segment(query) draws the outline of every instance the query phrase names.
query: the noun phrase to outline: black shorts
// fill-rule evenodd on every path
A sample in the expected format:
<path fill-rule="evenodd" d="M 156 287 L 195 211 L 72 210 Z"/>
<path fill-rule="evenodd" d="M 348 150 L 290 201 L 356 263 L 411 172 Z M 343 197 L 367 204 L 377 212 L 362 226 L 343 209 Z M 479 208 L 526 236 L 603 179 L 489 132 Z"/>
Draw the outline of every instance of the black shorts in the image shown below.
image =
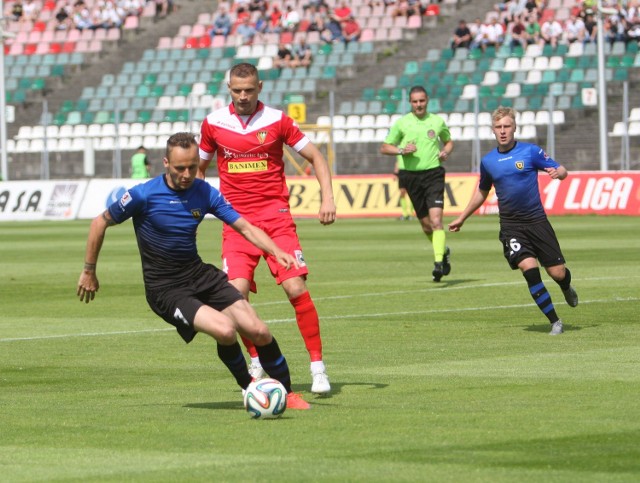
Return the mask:
<path fill-rule="evenodd" d="M 398 174 L 399 180 L 399 185 L 405 187 L 415 209 L 416 215 L 419 219 L 426 217 L 429 213 L 429 209 L 437 207 L 444 209 L 445 170 L 443 166 L 438 168 L 422 171 L 414 171 L 400 170 Z"/>
<path fill-rule="evenodd" d="M 502 243 L 504 256 L 513 270 L 517 269 L 519 262 L 526 258 L 532 257 L 537 259 L 543 267 L 547 267 L 565 264 L 564 255 L 563 257 L 557 237 L 549 221 L 545 220 L 540 222 L 515 226 L 501 226 L 499 238 Z"/>
<path fill-rule="evenodd" d="M 223 271 L 210 264 L 202 264 L 195 277 L 191 279 L 186 283 L 180 283 L 162 288 L 147 290 L 146 295 L 147 301 L 150 307 L 154 312 L 168 323 L 174 326 L 187 344 L 195 337 L 194 319 L 198 309 L 204 305 L 208 305 L 216 310 L 221 311 L 239 300 L 243 299 L 242 294 L 228 282 L 228 277 Z"/>

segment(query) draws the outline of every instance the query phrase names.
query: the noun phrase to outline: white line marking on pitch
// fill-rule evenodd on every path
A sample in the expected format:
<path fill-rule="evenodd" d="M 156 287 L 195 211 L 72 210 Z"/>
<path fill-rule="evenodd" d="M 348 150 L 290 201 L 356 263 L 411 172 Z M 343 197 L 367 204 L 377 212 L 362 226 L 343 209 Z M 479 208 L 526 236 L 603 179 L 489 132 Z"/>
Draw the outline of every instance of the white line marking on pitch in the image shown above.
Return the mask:
<path fill-rule="evenodd" d="M 497 306 L 476 307 L 443 309 L 408 311 L 347 315 L 323 316 L 321 320 L 357 319 L 358 318 L 372 318 L 390 316 L 445 313 L 458 312 L 465 312 L 491 310 L 498 310 L 531 307 L 534 303 Z M 58 335 L 0 339 L 0 343 L 5 342 L 30 341 L 69 338 L 110 336 L 115 335 L 122 335 L 174 331 L 173 327 L 149 329 L 130 331 L 118 331 L 99 333 L 75 334 L 60 334 Z M 599 299 L 579 302 L 581 305 L 598 303 L 623 302 L 635 302 L 640 301 L 640 298 L 632 297 L 627 298 Z M 295 322 L 295 319 L 288 318 L 286 319 L 273 319 L 264 321 L 268 324 Z"/>

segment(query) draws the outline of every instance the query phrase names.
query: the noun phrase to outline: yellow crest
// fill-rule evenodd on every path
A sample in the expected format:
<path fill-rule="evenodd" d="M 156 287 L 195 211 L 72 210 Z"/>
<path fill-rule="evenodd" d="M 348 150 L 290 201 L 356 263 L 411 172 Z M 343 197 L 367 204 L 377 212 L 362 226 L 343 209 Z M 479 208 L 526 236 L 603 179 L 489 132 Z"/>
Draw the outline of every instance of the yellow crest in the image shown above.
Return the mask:
<path fill-rule="evenodd" d="M 191 210 L 191 213 L 194 218 L 197 219 L 201 218 L 201 213 L 200 209 L 195 209 Z"/>
<path fill-rule="evenodd" d="M 522 170 L 524 167 L 524 162 L 522 161 L 517 161 L 515 164 L 515 165 L 518 170 Z"/>

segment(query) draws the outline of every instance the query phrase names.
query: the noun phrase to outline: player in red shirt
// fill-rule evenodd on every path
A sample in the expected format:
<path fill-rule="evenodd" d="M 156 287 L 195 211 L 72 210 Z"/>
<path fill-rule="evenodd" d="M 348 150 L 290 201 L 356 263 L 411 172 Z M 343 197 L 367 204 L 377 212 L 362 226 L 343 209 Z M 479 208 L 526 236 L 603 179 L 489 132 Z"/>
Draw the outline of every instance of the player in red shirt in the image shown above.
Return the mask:
<path fill-rule="evenodd" d="M 273 257 L 249 244 L 231 230 L 223 228 L 222 258 L 224 268 L 231 282 L 248 300 L 250 291 L 257 292 L 253 274 L 262 256 L 265 259 L 276 282 L 282 286 L 295 310 L 296 320 L 311 360 L 312 393 L 325 394 L 331 390 L 323 360 L 318 313 L 306 287 L 307 268 L 289 206 L 289 195 L 284 172 L 283 148 L 285 144 L 293 148 L 313 166 L 321 190 L 320 223 L 328 225 L 335 221 L 336 213 L 329 167 L 322 154 L 300 130 L 296 123 L 282 111 L 264 105 L 258 98 L 262 88 L 257 69 L 252 64 L 242 63 L 234 66 L 230 71 L 228 85 L 232 103 L 209 114 L 202 123 L 201 131 L 199 176 L 203 178 L 212 158 L 216 155 L 220 182 L 220 191 L 242 216 L 269 234 L 279 246 L 296 257 L 300 265 L 298 269 L 283 270 Z M 263 377 L 263 372 L 255 348 L 247 339 L 242 339 L 251 356 L 251 372 L 254 377 Z"/>

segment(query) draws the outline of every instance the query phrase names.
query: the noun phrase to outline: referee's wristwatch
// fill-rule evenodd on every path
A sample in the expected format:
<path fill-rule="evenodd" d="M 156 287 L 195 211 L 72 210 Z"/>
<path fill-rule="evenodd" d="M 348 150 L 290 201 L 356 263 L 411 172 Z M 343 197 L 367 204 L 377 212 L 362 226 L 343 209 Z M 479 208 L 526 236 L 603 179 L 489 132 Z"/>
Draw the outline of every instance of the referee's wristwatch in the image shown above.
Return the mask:
<path fill-rule="evenodd" d="M 404 154 L 404 148 L 399 148 L 398 153 L 399 155 L 403 156 Z"/>

